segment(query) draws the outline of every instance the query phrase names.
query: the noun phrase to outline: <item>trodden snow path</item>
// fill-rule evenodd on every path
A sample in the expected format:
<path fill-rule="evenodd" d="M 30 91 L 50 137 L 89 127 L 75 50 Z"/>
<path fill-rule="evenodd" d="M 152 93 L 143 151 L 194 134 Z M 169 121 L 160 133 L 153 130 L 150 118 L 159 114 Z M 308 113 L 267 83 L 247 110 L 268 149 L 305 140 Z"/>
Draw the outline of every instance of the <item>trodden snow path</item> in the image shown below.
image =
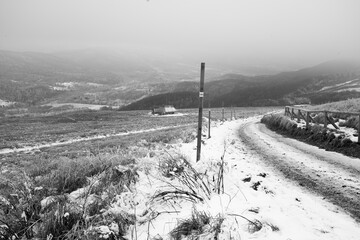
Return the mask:
<path fill-rule="evenodd" d="M 227 219 L 237 214 L 252 220 L 258 220 L 270 226 L 277 226 L 278 230 L 267 227 L 263 227 L 260 231 L 253 233 L 246 232 L 245 228 L 239 227 L 242 218 L 237 218 L 232 221 L 224 221 L 222 228 L 227 230 L 234 239 L 302 239 L 354 239 L 358 240 L 360 235 L 360 224 L 355 221 L 358 204 L 354 194 L 359 191 L 359 183 L 358 164 L 355 159 L 345 158 L 345 163 L 335 161 L 338 154 L 325 152 L 324 156 L 311 158 L 312 154 L 307 151 L 297 149 L 298 143 L 292 142 L 292 146 L 288 147 L 283 146 L 287 140 L 275 140 L 273 135 L 261 129 L 259 122 L 260 116 L 228 122 L 219 123 L 212 130 L 212 138 L 204 140 L 200 162 L 194 164 L 197 169 L 205 166 L 214 159 L 220 159 L 225 150 L 224 158 L 227 165 L 225 177 L 225 193 L 229 200 L 225 203 L 222 197 L 214 204 L 209 204 L 208 210 L 213 214 L 227 214 Z M 285 174 L 276 166 L 281 161 L 288 161 L 288 166 L 298 170 L 294 174 L 304 174 L 299 185 L 297 178 L 290 176 L 294 173 Z M 195 142 L 188 144 L 183 144 L 179 149 L 195 163 L 196 147 Z M 327 190 L 325 186 L 335 186 L 336 196 L 323 196 L 330 193 L 331 189 Z M 332 200 L 338 195 L 343 196 L 343 201 L 351 201 L 343 204 Z M 325 161 L 326 154 L 337 155 L 330 161 Z M 339 186 L 343 184 L 347 186 L 345 187 L 346 191 L 340 191 Z M 322 185 L 323 191 L 317 191 L 317 185 Z M 312 179 L 314 174 L 320 175 L 316 181 Z M 292 156 L 290 161 L 287 156 Z M 277 138 L 283 138 L 277 134 Z M 352 209 L 351 204 L 355 204 Z"/>

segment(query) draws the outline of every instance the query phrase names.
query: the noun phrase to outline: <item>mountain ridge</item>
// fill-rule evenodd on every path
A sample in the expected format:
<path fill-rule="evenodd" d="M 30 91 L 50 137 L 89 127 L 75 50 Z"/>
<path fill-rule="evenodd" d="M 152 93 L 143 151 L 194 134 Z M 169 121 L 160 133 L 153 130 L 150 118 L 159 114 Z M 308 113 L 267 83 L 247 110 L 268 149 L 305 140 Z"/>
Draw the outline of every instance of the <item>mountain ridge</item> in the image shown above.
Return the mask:
<path fill-rule="evenodd" d="M 214 107 L 229 106 L 256 106 L 279 105 L 313 103 L 317 104 L 327 102 L 360 97 L 360 66 L 360 62 L 344 60 L 335 60 L 326 62 L 310 67 L 291 72 L 285 72 L 274 75 L 267 75 L 251 77 L 233 74 L 228 75 L 228 79 L 222 79 L 205 83 L 205 106 L 209 105 Z M 139 102 L 135 102 L 123 108 L 129 110 L 134 109 L 149 108 L 153 103 L 151 98 L 146 98 Z M 196 101 L 186 104 L 190 107 L 196 107 L 198 103 Z M 342 86 L 341 93 L 334 88 L 340 84 Z M 196 92 L 195 86 L 191 92 Z M 171 101 L 166 104 L 173 104 Z M 171 93 L 176 93 L 176 90 Z"/>

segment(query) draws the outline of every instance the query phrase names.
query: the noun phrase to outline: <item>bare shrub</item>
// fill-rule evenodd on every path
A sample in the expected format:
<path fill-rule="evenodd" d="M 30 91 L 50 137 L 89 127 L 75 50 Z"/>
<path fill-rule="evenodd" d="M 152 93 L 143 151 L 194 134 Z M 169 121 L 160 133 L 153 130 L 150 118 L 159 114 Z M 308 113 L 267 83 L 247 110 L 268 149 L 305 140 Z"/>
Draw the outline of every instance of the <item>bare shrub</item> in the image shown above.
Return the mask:
<path fill-rule="evenodd" d="M 261 122 L 266 124 L 267 125 L 277 129 L 286 130 L 291 130 L 297 127 L 297 124 L 286 117 L 280 114 L 271 114 L 269 115 L 265 115 L 261 120 Z"/>

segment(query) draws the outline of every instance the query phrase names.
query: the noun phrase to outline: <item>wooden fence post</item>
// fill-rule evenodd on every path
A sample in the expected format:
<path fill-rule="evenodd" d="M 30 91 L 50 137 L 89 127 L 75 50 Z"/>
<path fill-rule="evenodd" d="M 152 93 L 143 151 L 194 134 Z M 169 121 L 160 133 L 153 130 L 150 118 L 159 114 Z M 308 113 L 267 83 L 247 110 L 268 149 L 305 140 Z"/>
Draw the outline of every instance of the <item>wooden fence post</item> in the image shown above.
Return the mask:
<path fill-rule="evenodd" d="M 327 111 L 324 111 L 324 127 L 327 128 L 328 122 L 328 115 Z"/>
<path fill-rule="evenodd" d="M 208 138 L 211 138 L 210 132 L 211 124 L 211 110 L 209 109 L 208 124 Z"/>
<path fill-rule="evenodd" d="M 297 122 L 300 123 L 300 110 L 298 108 L 297 118 Z"/>
<path fill-rule="evenodd" d="M 307 111 L 306 114 L 306 128 L 308 131 L 309 128 L 310 114 L 311 113 Z"/>
<path fill-rule="evenodd" d="M 294 118 L 294 110 L 295 109 L 291 108 L 291 120 L 295 119 Z"/>

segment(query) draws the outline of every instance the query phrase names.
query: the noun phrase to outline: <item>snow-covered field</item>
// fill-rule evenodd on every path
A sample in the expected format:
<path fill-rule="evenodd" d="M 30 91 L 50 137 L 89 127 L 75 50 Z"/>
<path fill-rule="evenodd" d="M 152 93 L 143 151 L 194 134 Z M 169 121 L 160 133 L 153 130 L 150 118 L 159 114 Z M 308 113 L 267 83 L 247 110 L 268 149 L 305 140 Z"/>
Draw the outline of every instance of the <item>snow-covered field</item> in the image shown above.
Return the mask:
<path fill-rule="evenodd" d="M 223 219 L 218 239 L 302 239 L 359 239 L 360 233 L 360 225 L 342 210 L 322 198 L 311 193 L 279 175 L 262 163 L 255 154 L 248 153 L 237 135 L 240 126 L 250 121 L 258 120 L 260 118 L 248 118 L 223 123 L 217 122 L 216 127 L 212 127 L 212 137 L 204 140 L 200 161 L 196 163 L 196 142 L 176 144 L 170 147 L 169 154 L 178 153 L 186 156 L 198 172 L 206 174 L 210 180 L 217 175 L 222 156 L 224 160 L 224 193 L 218 194 L 212 192 L 209 198 L 204 198 L 204 202 L 194 203 L 180 200 L 174 204 L 152 203 L 151 208 L 158 213 L 157 217 L 151 220 L 151 223 L 137 226 L 132 232 L 139 239 L 169 239 L 168 233 L 183 219 L 188 219 L 193 211 L 206 212 L 213 219 Z M 140 175 L 137 191 L 133 196 L 134 201 L 139 203 L 137 213 L 146 208 L 144 199 L 160 190 L 165 190 L 168 184 L 151 175 Z M 140 169 L 153 161 L 144 159 Z M 205 234 L 199 239 L 207 239 Z"/>

